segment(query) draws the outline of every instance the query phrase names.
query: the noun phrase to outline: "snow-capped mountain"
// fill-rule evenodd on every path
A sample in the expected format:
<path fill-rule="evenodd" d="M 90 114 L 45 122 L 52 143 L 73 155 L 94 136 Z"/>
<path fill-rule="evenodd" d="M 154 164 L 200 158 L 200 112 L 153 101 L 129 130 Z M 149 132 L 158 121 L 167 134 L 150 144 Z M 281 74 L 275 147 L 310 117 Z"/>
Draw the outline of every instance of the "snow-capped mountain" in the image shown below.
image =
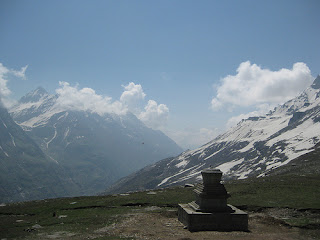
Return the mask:
<path fill-rule="evenodd" d="M 276 108 L 264 116 L 256 117 L 251 117 L 240 122 L 234 127 L 198 149 L 187 151 L 176 157 L 165 159 L 153 165 L 149 166 L 130 176 L 123 179 L 108 190 L 110 192 L 117 192 L 150 188 L 164 187 L 196 181 L 200 179 L 200 173 L 202 169 L 211 166 L 218 168 L 225 173 L 224 178 L 244 179 L 250 176 L 264 176 L 270 171 L 274 169 L 287 164 L 292 160 L 302 155 L 314 150 L 314 146 L 320 142 L 320 75 L 314 81 L 314 83 L 297 97 Z"/>
<path fill-rule="evenodd" d="M 182 149 L 173 141 L 161 132 L 152 129 L 145 126 L 136 116 L 129 112 L 125 115 L 108 114 L 100 115 L 86 111 L 75 111 L 63 109 L 57 102 L 58 96 L 49 94 L 42 88 L 38 88 L 20 99 L 19 103 L 10 110 L 12 117 L 40 147 L 48 159 L 65 170 L 72 180 L 79 188 L 78 195 L 83 195 L 94 194 L 105 189 L 109 185 L 120 178 L 141 168 L 147 165 L 169 156 L 174 156 L 182 152 Z"/>
<path fill-rule="evenodd" d="M 51 161 L 46 158 L 45 155 L 37 145 L 13 120 L 5 108 L 0 107 L 0 181 L 0 202 L 21 201 L 62 196 L 69 196 L 75 193 L 77 186 L 67 177 L 62 169 Z"/>

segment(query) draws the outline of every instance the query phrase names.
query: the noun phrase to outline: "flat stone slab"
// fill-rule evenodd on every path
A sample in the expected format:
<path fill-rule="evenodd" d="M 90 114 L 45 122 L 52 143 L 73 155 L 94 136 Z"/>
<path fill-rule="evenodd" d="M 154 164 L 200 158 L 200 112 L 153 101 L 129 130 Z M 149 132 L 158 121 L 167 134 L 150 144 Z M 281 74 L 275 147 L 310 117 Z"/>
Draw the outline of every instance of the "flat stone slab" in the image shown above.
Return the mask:
<path fill-rule="evenodd" d="M 183 223 L 190 231 L 213 231 L 211 230 L 220 231 L 248 231 L 248 214 L 245 212 L 233 206 L 228 204 L 228 205 L 234 212 L 228 213 L 230 212 L 220 212 L 216 213 L 200 212 L 196 211 L 188 204 L 179 204 L 178 209 L 178 217 L 179 221 Z"/>

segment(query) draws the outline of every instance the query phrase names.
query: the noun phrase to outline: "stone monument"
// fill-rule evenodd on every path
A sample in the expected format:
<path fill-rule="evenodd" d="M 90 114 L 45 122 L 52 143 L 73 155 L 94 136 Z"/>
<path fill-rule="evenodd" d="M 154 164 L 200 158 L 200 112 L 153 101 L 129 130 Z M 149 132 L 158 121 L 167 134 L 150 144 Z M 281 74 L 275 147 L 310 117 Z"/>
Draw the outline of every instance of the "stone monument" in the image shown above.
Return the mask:
<path fill-rule="evenodd" d="M 230 197 L 221 181 L 222 173 L 219 169 L 215 169 L 210 167 L 210 168 L 205 169 L 201 172 L 203 180 L 203 184 L 199 184 L 194 191 L 196 195 L 196 200 L 187 204 L 179 204 L 178 211 L 178 219 L 191 231 L 213 230 L 226 231 L 248 231 L 248 215 L 243 211 L 231 205 L 227 204 L 227 198 Z"/>

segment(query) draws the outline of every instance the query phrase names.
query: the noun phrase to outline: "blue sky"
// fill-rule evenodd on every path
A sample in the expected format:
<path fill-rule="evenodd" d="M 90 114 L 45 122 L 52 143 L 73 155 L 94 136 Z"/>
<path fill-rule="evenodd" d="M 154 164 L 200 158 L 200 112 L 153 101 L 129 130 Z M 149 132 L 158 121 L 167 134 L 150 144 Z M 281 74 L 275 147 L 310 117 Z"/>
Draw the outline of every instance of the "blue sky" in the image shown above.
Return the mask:
<path fill-rule="evenodd" d="M 193 148 L 213 138 L 242 117 L 260 113 L 286 100 L 304 89 L 320 72 L 320 1 L 314 0 L 248 1 L 193 1 L 183 0 L 169 1 L 165 0 L 157 1 L 94 1 L 0 0 L 0 62 L 8 71 L 24 73 L 22 77 L 17 74 L 2 76 L 7 81 L 5 85 L 12 93 L 5 96 L 14 100 L 41 85 L 51 93 L 56 93 L 58 89 L 80 91 L 84 88 L 92 88 L 96 95 L 108 97 L 126 104 L 134 102 L 135 106 L 128 107 L 149 126 L 162 130 L 185 148 Z M 283 91 L 284 86 L 293 86 L 287 91 Z M 69 83 L 69 89 L 66 84 L 59 85 L 59 81 Z M 25 72 L 20 70 L 27 65 Z"/>

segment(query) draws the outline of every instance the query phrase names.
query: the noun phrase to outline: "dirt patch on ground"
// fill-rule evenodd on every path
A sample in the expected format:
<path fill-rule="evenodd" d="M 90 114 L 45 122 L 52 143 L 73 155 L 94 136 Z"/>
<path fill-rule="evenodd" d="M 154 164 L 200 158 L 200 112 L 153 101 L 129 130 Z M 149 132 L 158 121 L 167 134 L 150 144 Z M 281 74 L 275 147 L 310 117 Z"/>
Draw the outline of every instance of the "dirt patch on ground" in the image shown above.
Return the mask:
<path fill-rule="evenodd" d="M 249 232 L 240 232 L 236 231 L 230 232 L 206 231 L 200 232 L 191 232 L 184 228 L 183 224 L 179 222 L 175 211 L 163 212 L 139 212 L 127 214 L 120 222 L 98 230 L 95 232 L 100 235 L 110 235 L 145 240 L 164 240 L 194 240 L 217 239 L 264 239 L 271 240 L 308 239 L 319 239 L 320 234 L 320 230 L 315 229 L 311 230 L 307 229 L 295 228 L 289 226 L 283 221 L 273 217 L 266 213 L 249 213 Z"/>
<path fill-rule="evenodd" d="M 49 234 L 40 234 L 38 235 L 39 239 L 67 239 L 72 237 L 76 235 L 76 234 L 64 231 L 58 231 L 60 232 L 56 232 Z"/>

